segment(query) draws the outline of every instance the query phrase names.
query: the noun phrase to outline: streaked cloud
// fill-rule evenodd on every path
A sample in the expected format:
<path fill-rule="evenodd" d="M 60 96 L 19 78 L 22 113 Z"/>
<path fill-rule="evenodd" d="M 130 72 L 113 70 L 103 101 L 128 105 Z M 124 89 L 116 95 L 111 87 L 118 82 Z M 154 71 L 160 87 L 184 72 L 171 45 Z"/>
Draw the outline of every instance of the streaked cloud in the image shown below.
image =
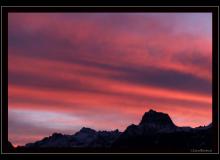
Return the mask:
<path fill-rule="evenodd" d="M 212 44 L 211 13 L 9 13 L 9 24 L 8 28 L 9 44 L 8 49 L 9 65 L 9 87 L 9 139 L 14 144 L 19 145 L 47 136 L 53 132 L 72 133 L 76 131 L 81 127 L 86 126 L 97 129 L 110 130 L 118 128 L 122 130 L 131 123 L 138 123 L 144 112 L 151 108 L 160 111 L 168 113 L 176 124 L 182 126 L 196 126 L 210 124 L 212 115 L 212 79 L 211 72 Z"/>

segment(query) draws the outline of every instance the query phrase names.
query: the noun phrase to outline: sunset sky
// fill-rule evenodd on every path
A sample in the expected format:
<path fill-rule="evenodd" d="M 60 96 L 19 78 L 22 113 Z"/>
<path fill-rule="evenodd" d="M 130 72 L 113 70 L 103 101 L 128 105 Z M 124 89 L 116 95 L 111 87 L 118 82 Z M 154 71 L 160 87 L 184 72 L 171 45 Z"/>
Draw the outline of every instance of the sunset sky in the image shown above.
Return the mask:
<path fill-rule="evenodd" d="M 8 99 L 8 128 L 9 140 L 15 145 L 21 145 L 38 140 L 50 135 L 54 132 L 60 132 L 66 134 L 73 134 L 82 127 L 88 127 L 98 130 L 111 130 L 118 129 L 122 132 L 129 124 L 138 124 L 144 112 L 150 109 L 162 112 L 168 113 L 176 125 L 195 127 L 211 123 L 212 119 L 212 67 L 212 17 L 211 13 L 9 13 L 8 18 Z"/>

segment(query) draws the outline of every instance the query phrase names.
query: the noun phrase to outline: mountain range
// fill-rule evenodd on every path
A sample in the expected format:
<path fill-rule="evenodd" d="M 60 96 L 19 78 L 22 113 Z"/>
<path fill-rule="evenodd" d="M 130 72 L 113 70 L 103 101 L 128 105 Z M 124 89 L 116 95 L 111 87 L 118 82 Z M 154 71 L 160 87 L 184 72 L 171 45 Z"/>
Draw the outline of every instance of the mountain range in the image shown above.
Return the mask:
<path fill-rule="evenodd" d="M 97 131 L 93 129 L 84 127 L 74 134 L 72 135 L 67 135 L 59 133 L 55 133 L 48 137 L 42 139 L 33 143 L 29 143 L 24 146 L 17 147 L 17 150 L 45 149 L 51 148 L 56 149 L 62 149 L 66 148 L 74 150 L 75 149 L 82 151 L 91 148 L 96 150 L 99 149 L 106 149 L 110 151 L 117 151 L 150 152 L 189 152 L 190 150 L 194 150 L 205 149 L 211 151 L 212 147 L 212 123 L 207 126 L 193 128 L 189 127 L 180 127 L 175 125 L 168 114 L 160 112 L 155 111 L 151 109 L 144 114 L 139 124 L 132 124 L 127 127 L 124 132 L 121 132 L 117 129 L 113 131 Z"/>

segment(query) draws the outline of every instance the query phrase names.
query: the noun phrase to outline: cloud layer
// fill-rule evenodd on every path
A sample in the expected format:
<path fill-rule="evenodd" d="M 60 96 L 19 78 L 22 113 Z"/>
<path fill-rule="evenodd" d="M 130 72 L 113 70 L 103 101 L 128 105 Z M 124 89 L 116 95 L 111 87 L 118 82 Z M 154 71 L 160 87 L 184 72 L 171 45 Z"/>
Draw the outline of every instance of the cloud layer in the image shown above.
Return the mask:
<path fill-rule="evenodd" d="M 212 90 L 211 61 L 212 55 L 211 14 L 207 13 L 9 13 L 8 27 L 9 44 L 8 48 L 9 66 L 9 139 L 15 145 L 22 145 L 48 135 L 53 132 L 72 133 L 85 126 L 103 130 L 109 130 L 117 128 L 123 130 L 131 123 L 138 123 L 143 113 L 151 108 L 168 113 L 176 124 L 182 126 L 196 126 L 210 124 L 212 115 Z"/>

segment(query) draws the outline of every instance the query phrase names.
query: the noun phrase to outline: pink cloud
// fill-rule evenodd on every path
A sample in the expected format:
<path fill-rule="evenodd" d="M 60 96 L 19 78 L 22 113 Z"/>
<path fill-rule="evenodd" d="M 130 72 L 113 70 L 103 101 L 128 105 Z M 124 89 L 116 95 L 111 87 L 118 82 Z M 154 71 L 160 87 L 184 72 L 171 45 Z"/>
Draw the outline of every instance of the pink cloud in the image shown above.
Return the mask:
<path fill-rule="evenodd" d="M 200 86 L 195 83 L 195 78 L 199 84 L 202 81 L 209 86 L 203 86 L 211 89 L 211 61 L 212 47 L 211 37 L 207 36 L 209 31 L 205 30 L 202 24 L 206 25 L 206 21 L 199 20 L 198 25 L 193 13 L 188 15 L 180 14 L 136 15 L 122 14 L 71 14 L 21 13 L 9 13 L 9 88 L 9 111 L 18 110 L 28 111 L 41 114 L 53 111 L 65 115 L 62 119 L 53 118 L 53 121 L 62 124 L 71 125 L 72 121 L 66 117 L 76 115 L 82 118 L 85 123 L 77 121 L 76 125 L 87 125 L 99 129 L 104 129 L 106 125 L 109 129 L 124 128 L 131 123 L 138 123 L 144 112 L 151 108 L 168 113 L 176 124 L 182 126 L 188 125 L 193 126 L 206 125 L 211 122 L 212 113 L 212 95 L 207 90 L 201 93 L 197 90 Z M 40 132 L 36 130 L 36 134 L 29 133 L 23 136 L 16 134 L 14 130 L 9 132 L 9 137 L 16 145 L 33 140 L 50 133 L 46 125 L 45 131 Z M 138 70 L 150 72 L 150 68 L 157 70 L 157 74 L 161 72 L 166 73 L 165 76 L 151 75 L 133 77 L 133 72 Z M 181 91 L 178 85 L 170 82 L 177 76 L 185 78 L 186 84 L 191 87 Z M 159 86 L 150 84 L 150 76 L 156 76 L 155 81 L 163 83 L 163 79 L 170 83 Z M 114 119 L 110 116 L 100 123 L 100 118 L 93 118 L 100 115 L 115 115 Z M 145 83 L 137 83 L 138 78 L 149 80 Z M 197 25 L 202 32 L 192 32 Z M 32 127 L 35 123 L 34 118 L 29 117 Z M 45 87 L 39 86 L 40 83 L 49 84 Z M 184 23 L 180 22 L 178 17 L 182 18 Z M 174 77 L 166 76 L 166 74 L 173 75 Z M 162 81 L 157 81 L 158 76 Z M 54 87 L 48 85 L 53 83 Z M 60 85 L 59 89 L 55 84 Z M 187 28 L 185 31 L 183 24 Z M 187 82 L 195 87 L 190 86 Z M 134 79 L 126 79 L 128 77 Z"/>

